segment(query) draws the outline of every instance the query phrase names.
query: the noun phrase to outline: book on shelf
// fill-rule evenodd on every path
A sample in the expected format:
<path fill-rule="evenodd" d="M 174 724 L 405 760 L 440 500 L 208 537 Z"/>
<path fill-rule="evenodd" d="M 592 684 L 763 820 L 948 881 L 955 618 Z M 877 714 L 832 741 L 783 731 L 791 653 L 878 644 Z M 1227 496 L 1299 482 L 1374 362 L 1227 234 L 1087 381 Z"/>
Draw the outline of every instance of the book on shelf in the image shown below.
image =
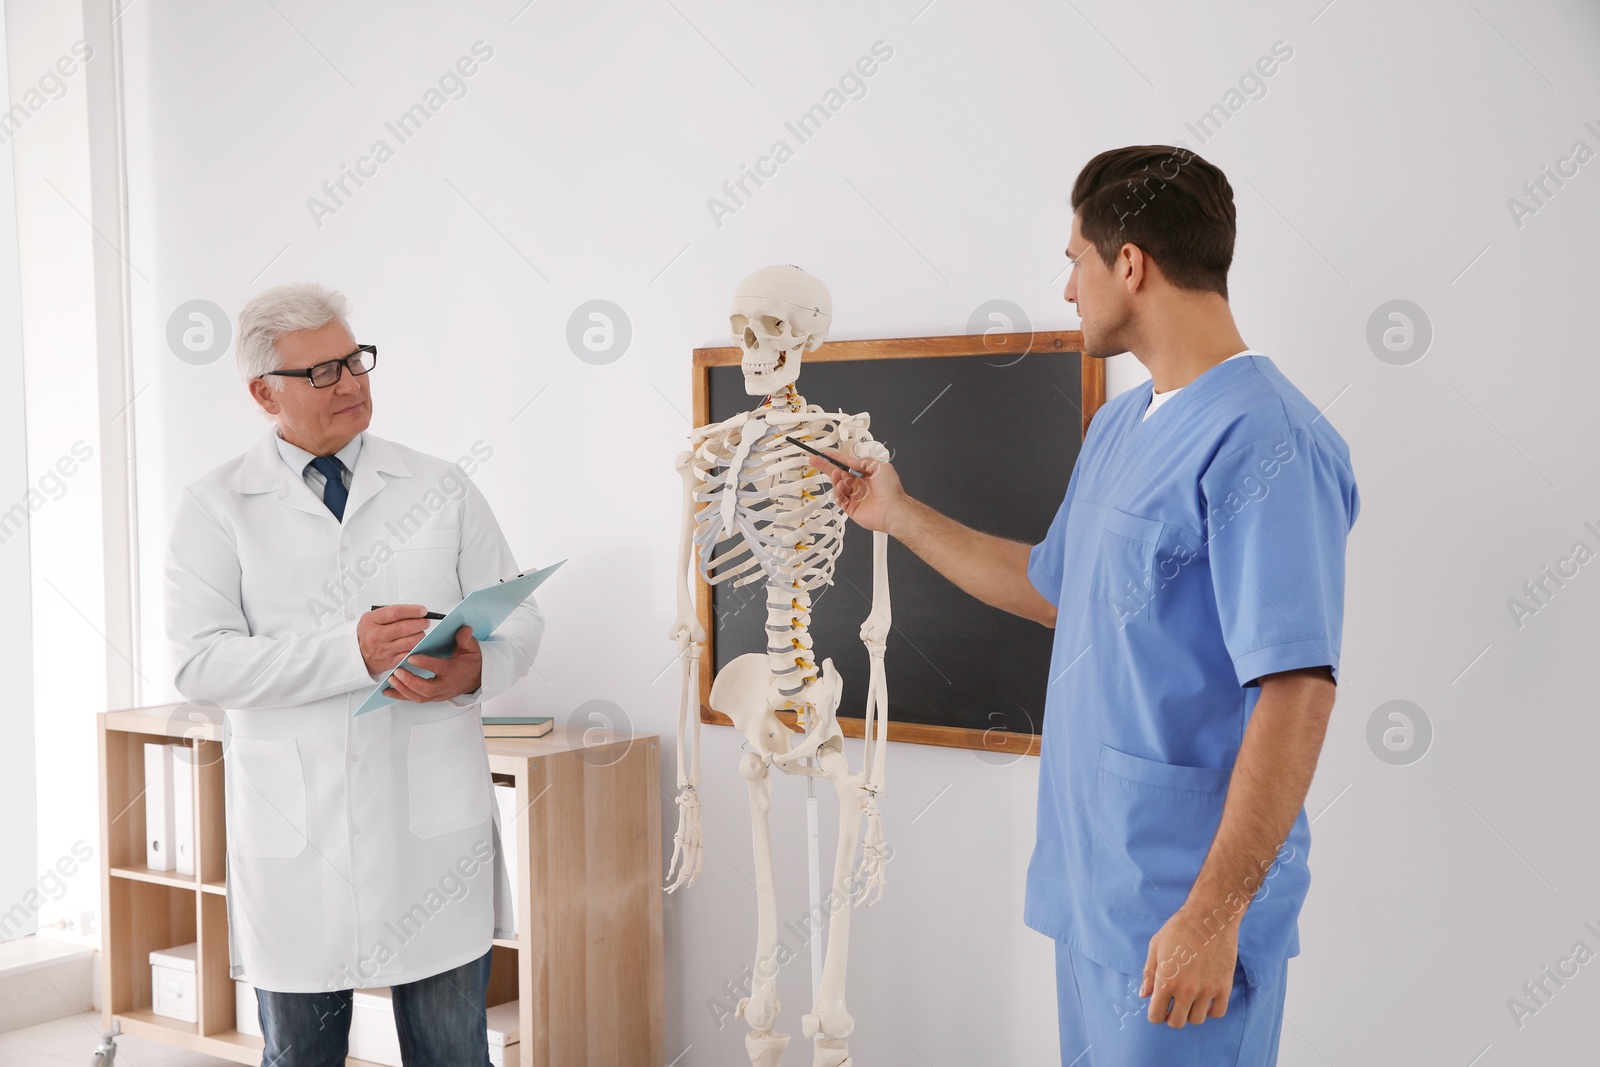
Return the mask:
<path fill-rule="evenodd" d="M 485 737 L 496 738 L 535 738 L 547 735 L 553 730 L 553 717 L 512 715 L 510 716 L 483 716 L 483 731 Z"/>

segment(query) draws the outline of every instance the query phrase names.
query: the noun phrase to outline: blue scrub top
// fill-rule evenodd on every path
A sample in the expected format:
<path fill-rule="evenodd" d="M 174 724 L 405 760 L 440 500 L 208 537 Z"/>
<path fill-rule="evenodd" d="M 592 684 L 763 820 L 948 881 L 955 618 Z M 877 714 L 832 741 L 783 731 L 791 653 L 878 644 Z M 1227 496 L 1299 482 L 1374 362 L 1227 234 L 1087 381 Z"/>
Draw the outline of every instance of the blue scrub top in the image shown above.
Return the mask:
<path fill-rule="evenodd" d="M 1024 922 L 1103 965 L 1134 975 L 1145 967 L 1150 939 L 1186 900 L 1221 820 L 1231 770 L 1260 691 L 1260 675 L 1327 664 L 1338 678 L 1346 539 L 1360 508 L 1347 444 L 1267 356 L 1251 352 L 1211 367 L 1143 420 L 1153 389 L 1148 382 L 1113 399 L 1096 413 L 1049 534 L 1030 553 L 1028 576 L 1058 609 L 1042 737 L 1036 846 L 1028 870 Z M 1269 980 L 1278 964 L 1299 952 L 1297 918 L 1309 884 L 1309 825 L 1303 808 L 1239 924 L 1239 956 L 1251 984 Z"/>

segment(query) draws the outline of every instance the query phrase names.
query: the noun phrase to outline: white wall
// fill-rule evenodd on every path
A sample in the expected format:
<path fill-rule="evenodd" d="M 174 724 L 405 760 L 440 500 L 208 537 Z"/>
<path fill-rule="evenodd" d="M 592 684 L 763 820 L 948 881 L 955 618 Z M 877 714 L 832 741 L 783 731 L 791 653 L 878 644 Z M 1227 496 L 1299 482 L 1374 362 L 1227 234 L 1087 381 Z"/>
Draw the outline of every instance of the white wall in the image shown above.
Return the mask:
<path fill-rule="evenodd" d="M 1600 520 L 1592 403 L 1597 381 L 1584 259 L 1600 220 L 1600 174 L 1587 165 L 1536 215 L 1514 225 L 1505 202 L 1580 139 L 1600 148 L 1596 14 L 1578 1 L 1214 6 L 1022 3 L 822 4 L 784 11 L 697 0 L 596 5 L 498 3 L 325 5 L 282 0 L 275 4 L 144 3 L 125 13 L 137 382 L 146 676 L 170 677 L 161 631 L 160 562 L 177 490 L 263 433 L 226 355 L 207 366 L 181 362 L 165 343 L 169 316 L 191 299 L 232 311 L 264 285 L 315 277 L 350 294 L 358 339 L 380 345 L 374 432 L 453 458 L 481 438 L 496 450 L 478 477 L 523 563 L 573 560 L 540 598 L 552 622 L 538 669 L 507 701 L 565 717 L 588 700 L 614 701 L 638 730 L 671 735 L 676 694 L 668 642 L 677 484 L 670 465 L 688 423 L 690 349 L 720 340 L 728 295 L 753 266 L 794 261 L 828 281 L 836 300 L 835 338 L 958 333 L 984 300 L 1014 300 L 1040 328 L 1077 325 L 1061 295 L 1072 177 L 1095 152 L 1120 144 L 1187 142 L 1231 175 L 1240 216 L 1232 301 L 1247 342 L 1275 358 L 1350 441 L 1365 508 L 1352 541 L 1342 697 L 1308 808 L 1318 818 L 1301 958 L 1293 964 L 1281 1063 L 1432 1062 L 1555 1062 L 1588 1047 L 1600 976 L 1578 976 L 1519 1031 L 1505 1002 L 1600 920 L 1600 865 L 1592 841 L 1592 768 L 1599 743 L 1590 667 L 1600 580 L 1585 570 L 1519 630 L 1505 602 Z M 858 921 L 851 985 L 860 1064 L 1048 1063 L 1056 1045 L 1050 945 L 1021 926 L 1022 878 L 1032 845 L 1036 763 L 994 767 L 971 753 L 894 746 L 886 829 L 897 850 L 887 899 Z M 668 1060 L 726 1064 L 742 1057 L 741 1022 L 719 1031 L 707 1006 L 747 960 L 755 927 L 748 825 L 731 733 L 707 729 L 708 863 L 700 886 L 668 899 Z M 706 201 L 756 159 L 880 39 L 894 57 L 737 212 L 715 224 Z M 1421 304 L 1435 329 L 1427 357 L 1407 367 L 1380 361 L 1365 341 L 1368 316 L 1397 297 Z M 632 347 L 607 367 L 579 361 L 564 341 L 568 315 L 596 297 L 617 302 L 632 320 Z M 1413 766 L 1389 766 L 1368 746 L 1368 719 L 1392 699 L 1414 700 L 1433 723 L 1432 750 Z M 785 916 L 804 912 L 803 785 L 784 779 L 774 791 Z M 494 53 L 408 144 L 384 129 L 481 39 Z M 1205 144 L 1188 127 L 1281 40 L 1294 54 Z M 395 152 L 338 210 L 315 221 L 306 201 L 384 138 Z M 790 1031 L 808 1001 L 803 959 L 782 978 Z M 1113 392 L 1143 377 L 1129 357 L 1117 358 Z"/>
<path fill-rule="evenodd" d="M 95 259 L 97 242 L 116 241 L 94 227 L 87 128 L 88 98 L 86 62 L 108 62 L 85 47 L 82 11 L 74 4 L 10 4 L 5 7 L 19 265 L 20 307 L 6 328 L 21 332 L 22 373 L 6 378 L 9 389 L 26 401 L 26 468 L 31 490 L 28 543 L 31 587 L 31 645 L 6 646 L 9 653 L 30 655 L 29 669 L 8 680 L 32 697 L 36 773 L 15 779 L 19 789 L 36 784 L 37 851 L 16 859 L 42 893 L 24 903 L 41 925 L 64 924 L 70 933 L 93 939 L 100 884 L 93 865 L 80 865 L 73 857 L 74 844 L 99 849 L 95 715 L 108 707 L 107 661 L 129 662 L 134 651 L 112 636 L 106 619 L 101 460 L 104 434 L 117 432 L 101 418 L 95 325 Z"/>
<path fill-rule="evenodd" d="M 0 810 L 11 815 L 0 824 L 0 855 L 13 858 L 0 866 L 0 938 L 33 932 L 38 920 L 25 901 L 26 893 L 37 890 L 37 840 L 36 763 L 34 744 L 33 656 L 28 504 L 30 481 L 23 391 L 13 388 L 0 392 L 0 601 L 8 606 L 0 622 L 0 646 L 12 650 L 18 669 L 12 698 L 0 710 L 0 728 L 8 742 L 0 748 Z M 0 337 L 0 374 L 6 382 L 22 381 L 24 369 L 20 321 L 22 307 L 17 250 L 17 215 L 5 206 L 15 203 L 11 137 L 0 142 L 0 322 L 5 324 Z M 0 83 L 8 84 L 5 74 L 4 26 L 0 26 Z"/>

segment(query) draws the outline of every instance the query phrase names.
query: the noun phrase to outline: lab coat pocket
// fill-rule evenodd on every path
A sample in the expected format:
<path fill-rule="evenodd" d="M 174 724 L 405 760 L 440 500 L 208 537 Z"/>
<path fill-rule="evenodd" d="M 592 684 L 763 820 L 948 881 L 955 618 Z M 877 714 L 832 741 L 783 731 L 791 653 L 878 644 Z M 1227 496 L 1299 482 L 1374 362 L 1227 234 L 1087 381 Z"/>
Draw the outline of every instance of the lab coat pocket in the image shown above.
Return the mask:
<path fill-rule="evenodd" d="M 298 856 L 306 847 L 307 798 L 301 757 L 295 739 L 258 739 L 232 735 L 227 756 L 227 808 L 229 849 L 237 858 L 288 859 Z"/>
<path fill-rule="evenodd" d="M 1102 745 L 1097 773 L 1094 839 L 1094 882 L 1109 907 L 1166 920 L 1186 901 L 1220 823 L 1231 769 L 1183 766 L 1142 758 Z"/>
<path fill-rule="evenodd" d="M 1159 584 L 1154 569 L 1155 556 L 1165 524 L 1161 521 L 1138 516 L 1101 504 L 1100 530 L 1089 587 L 1089 599 L 1092 604 L 1106 605 L 1113 611 L 1119 628 L 1134 620 L 1148 620 L 1151 616 L 1151 603 Z"/>
<path fill-rule="evenodd" d="M 473 708 L 442 719 L 412 725 L 408 747 L 409 830 L 417 837 L 425 838 L 480 825 L 492 820 L 492 794 L 481 718 Z"/>
<path fill-rule="evenodd" d="M 415 534 L 395 551 L 394 562 L 397 578 L 396 603 L 420 603 L 430 610 L 449 611 L 461 596 L 457 574 L 458 558 L 458 538 L 455 530 L 423 530 Z"/>

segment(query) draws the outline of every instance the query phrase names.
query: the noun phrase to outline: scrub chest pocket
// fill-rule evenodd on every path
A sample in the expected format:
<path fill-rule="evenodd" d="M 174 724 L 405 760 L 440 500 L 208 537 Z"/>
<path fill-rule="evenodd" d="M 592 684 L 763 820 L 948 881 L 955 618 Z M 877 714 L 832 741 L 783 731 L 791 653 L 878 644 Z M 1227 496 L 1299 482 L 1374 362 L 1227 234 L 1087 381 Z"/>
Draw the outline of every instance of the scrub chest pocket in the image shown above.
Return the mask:
<path fill-rule="evenodd" d="M 1093 882 L 1104 894 L 1108 907 L 1165 921 L 1185 903 L 1221 820 L 1231 769 L 1182 766 L 1142 758 L 1102 745 L 1097 771 L 1093 869 Z"/>
<path fill-rule="evenodd" d="M 1161 521 L 1134 515 L 1106 505 L 1097 505 L 1100 527 L 1089 587 L 1090 604 L 1103 605 L 1112 612 L 1119 628 L 1132 621 L 1148 621 L 1151 616 L 1151 605 L 1158 583 L 1154 569 L 1157 550 L 1165 525 Z"/>

